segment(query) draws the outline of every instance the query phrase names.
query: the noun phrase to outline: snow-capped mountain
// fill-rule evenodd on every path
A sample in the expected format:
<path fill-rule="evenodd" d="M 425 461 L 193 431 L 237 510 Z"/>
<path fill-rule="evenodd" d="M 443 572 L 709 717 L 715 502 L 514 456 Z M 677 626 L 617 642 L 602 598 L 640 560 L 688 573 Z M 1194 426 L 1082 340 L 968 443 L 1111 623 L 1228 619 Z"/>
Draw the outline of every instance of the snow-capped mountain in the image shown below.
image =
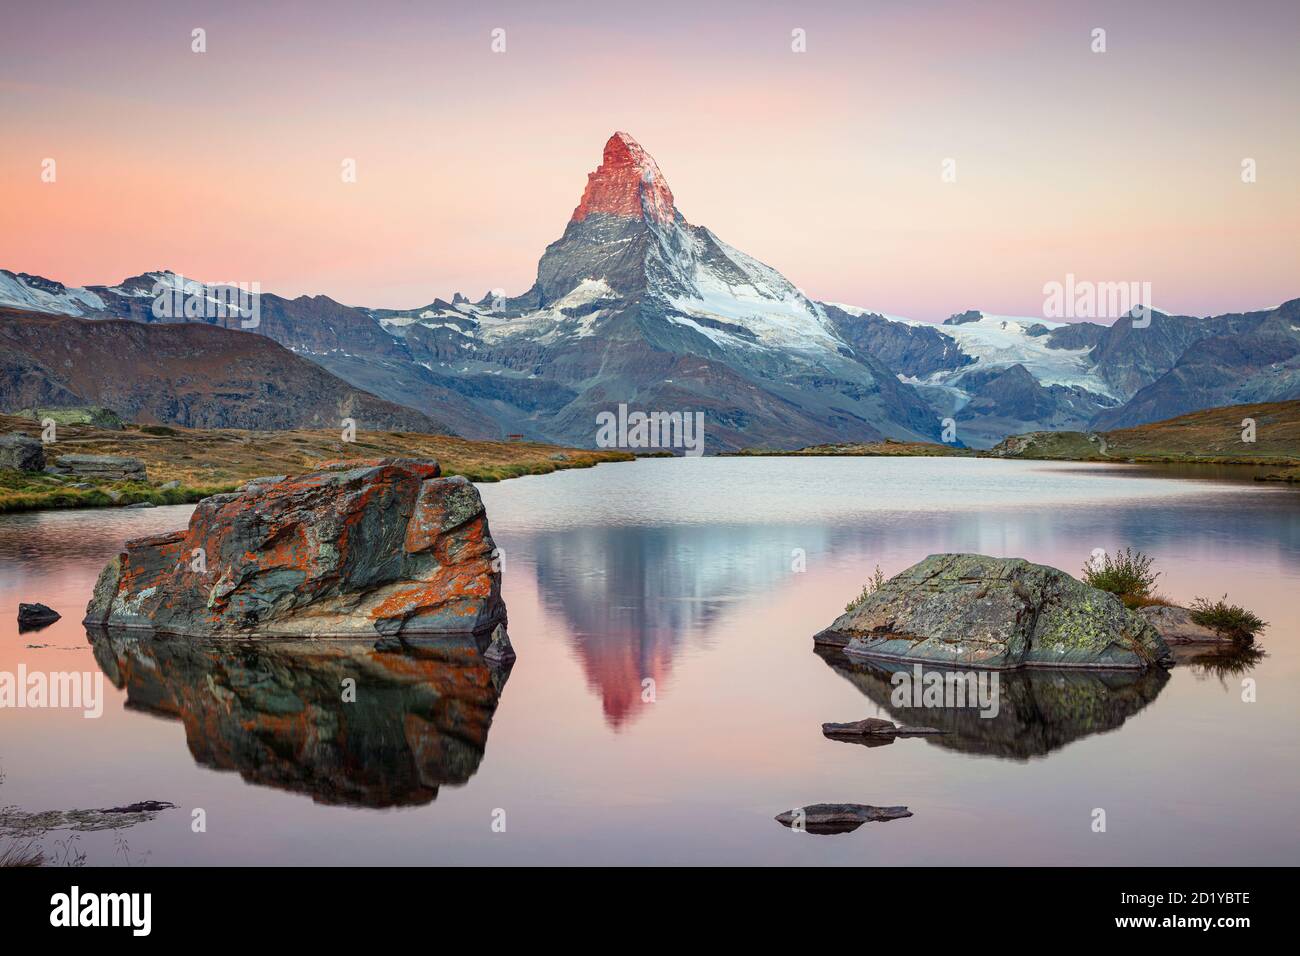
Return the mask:
<path fill-rule="evenodd" d="M 954 315 L 939 326 L 905 318 L 884 316 L 844 304 L 823 304 L 840 334 L 856 347 L 874 352 L 925 395 L 937 412 L 956 421 L 958 440 L 974 447 L 989 447 L 1011 432 L 1044 429 L 1084 429 L 1097 414 L 1121 403 L 1124 397 L 1102 376 L 1091 351 L 1107 328 L 1093 323 L 1062 323 L 1023 317 L 991 315 L 974 310 Z"/>
<path fill-rule="evenodd" d="M 418 310 L 371 312 L 387 330 L 404 341 L 414 358 L 463 394 L 474 395 L 505 429 L 573 442 L 591 443 L 597 414 L 623 405 L 648 411 L 704 411 L 710 451 L 757 445 L 788 447 L 831 441 L 937 438 L 942 424 L 918 392 L 870 354 L 855 351 L 840 338 L 824 309 L 777 272 L 684 219 L 659 166 L 627 133 L 611 135 L 562 236 L 544 250 L 533 287 L 520 296 L 436 302 Z"/>
<path fill-rule="evenodd" d="M 490 293 L 474 303 L 461 294 L 411 310 L 355 308 L 319 295 L 289 299 L 262 292 L 256 328 L 206 304 L 224 302 L 221 288 L 158 270 L 108 286 L 71 287 L 37 276 L 0 270 L 0 305 L 32 312 L 147 322 L 200 322 L 263 334 L 356 387 L 429 415 L 468 437 L 499 438 L 509 433 L 579 445 L 595 444 L 598 414 L 618 409 L 704 413 L 706 449 L 793 448 L 818 443 L 939 438 L 951 417 L 960 444 L 987 448 L 1012 432 L 1131 425 L 1230 400 L 1275 400 L 1300 396 L 1300 345 L 1293 301 L 1274 310 L 1203 318 L 1152 313 L 1150 324 L 1136 328 L 1127 316 L 1108 326 L 964 312 L 936 325 L 810 298 L 781 274 L 685 219 L 658 164 L 630 135 L 611 135 L 561 236 L 542 253 L 533 286 L 520 296 Z M 160 289 L 181 292 L 204 306 L 193 314 L 156 315 L 153 307 Z"/>
<path fill-rule="evenodd" d="M 0 306 L 46 313 L 79 316 L 101 312 L 104 308 L 104 301 L 91 291 L 77 287 L 67 287 L 60 283 L 37 276 L 0 269 Z"/>
<path fill-rule="evenodd" d="M 536 285 L 513 304 L 538 308 L 571 308 L 595 301 L 646 294 L 655 299 L 669 322 L 696 331 L 724 349 L 759 349 L 838 353 L 842 345 L 820 308 L 775 270 L 721 241 L 707 228 L 690 225 L 676 209 L 670 189 L 654 160 L 628 134 L 619 132 L 606 142 L 601 165 L 592 174 L 562 238 L 548 247 L 540 262 Z"/>

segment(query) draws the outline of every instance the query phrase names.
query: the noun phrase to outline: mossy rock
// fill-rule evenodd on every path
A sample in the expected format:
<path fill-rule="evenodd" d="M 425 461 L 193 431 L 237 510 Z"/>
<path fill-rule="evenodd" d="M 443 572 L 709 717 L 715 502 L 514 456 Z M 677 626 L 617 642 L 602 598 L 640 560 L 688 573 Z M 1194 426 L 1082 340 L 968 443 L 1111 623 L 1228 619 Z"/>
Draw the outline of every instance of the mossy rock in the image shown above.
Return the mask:
<path fill-rule="evenodd" d="M 1084 584 L 1063 571 L 1017 558 L 997 558 L 975 554 L 941 554 L 930 556 L 892 578 L 816 637 L 817 643 L 843 646 L 847 655 L 990 668 L 1033 666 L 1139 669 L 1172 663 L 1172 654 L 1153 626 L 1110 594 Z"/>

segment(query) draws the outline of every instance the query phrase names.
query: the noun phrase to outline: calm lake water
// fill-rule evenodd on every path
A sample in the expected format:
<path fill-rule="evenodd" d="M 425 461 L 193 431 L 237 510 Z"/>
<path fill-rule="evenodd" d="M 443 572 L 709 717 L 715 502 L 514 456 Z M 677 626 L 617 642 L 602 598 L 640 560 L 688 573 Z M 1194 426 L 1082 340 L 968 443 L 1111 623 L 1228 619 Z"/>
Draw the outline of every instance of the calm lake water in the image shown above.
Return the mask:
<path fill-rule="evenodd" d="M 47 833 L 40 842 L 55 861 L 92 865 L 568 863 L 645 864 L 1298 864 L 1300 856 L 1300 493 L 1284 487 L 1115 466 L 944 459 L 768 459 L 647 460 L 481 486 L 494 536 L 505 553 L 504 591 L 518 660 L 504 679 L 455 647 L 381 656 L 365 645 L 203 647 L 176 640 L 89 643 L 79 622 L 99 570 L 127 538 L 184 526 L 189 507 L 0 516 L 0 671 L 103 671 L 106 702 L 98 720 L 61 710 L 0 710 L 0 804 L 32 812 L 168 800 L 179 807 L 125 830 Z M 1134 675 L 1050 672 L 1003 676 L 999 716 L 985 720 L 968 711 L 895 712 L 887 672 L 814 652 L 811 636 L 834 619 L 878 564 L 888 576 L 935 551 L 971 551 L 1028 558 L 1076 573 L 1093 549 L 1127 546 L 1155 556 L 1163 594 L 1180 601 L 1226 593 L 1270 622 L 1258 662 L 1183 661 L 1169 673 Z M 914 816 L 835 836 L 788 831 L 772 819 L 778 812 L 819 801 L 909 806 Z M 870 716 L 941 726 L 953 733 L 869 748 L 823 738 L 820 724 Z M 44 601 L 65 616 L 49 629 L 18 635 L 14 622 L 19 601 Z M 344 675 L 360 673 L 358 703 L 341 704 L 338 687 Z M 207 832 L 191 832 L 193 809 L 205 810 Z M 1094 808 L 1106 810 L 1106 833 L 1092 832 Z M 1254 680 L 1257 701 L 1242 701 L 1245 680 Z"/>

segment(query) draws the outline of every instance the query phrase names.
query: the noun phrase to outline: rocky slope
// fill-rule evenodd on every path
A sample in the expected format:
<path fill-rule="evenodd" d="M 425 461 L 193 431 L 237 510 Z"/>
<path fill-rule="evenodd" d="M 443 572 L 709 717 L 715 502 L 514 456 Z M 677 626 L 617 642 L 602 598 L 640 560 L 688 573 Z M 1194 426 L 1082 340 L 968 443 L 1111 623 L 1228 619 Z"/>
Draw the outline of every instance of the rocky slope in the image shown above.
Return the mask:
<path fill-rule="evenodd" d="M 91 321 L 0 308 L 0 410 L 96 405 L 106 406 L 132 421 L 210 428 L 278 429 L 308 427 L 339 428 L 342 418 L 355 418 L 358 429 L 446 432 L 448 427 L 428 416 L 361 391 L 262 336 L 196 324 L 147 325 L 128 321 Z"/>
<path fill-rule="evenodd" d="M 1177 356 L 1170 366 L 1138 390 L 1124 406 L 1098 414 L 1092 424 L 1095 429 L 1116 429 L 1162 420 L 1200 409 L 1246 403 L 1272 402 L 1300 398 L 1300 300 L 1291 300 L 1273 311 L 1224 316 L 1196 327 L 1205 334 Z M 1124 339 L 1134 339 L 1152 329 L 1129 330 Z"/>
<path fill-rule="evenodd" d="M 1202 461 L 1212 463 L 1292 464 L 1300 460 L 1300 400 L 1214 407 L 1143 425 L 1098 432 L 1060 431 L 1031 432 L 1009 436 L 991 451 L 998 457 L 1070 460 Z M 1253 421 L 1253 434 L 1246 426 Z"/>

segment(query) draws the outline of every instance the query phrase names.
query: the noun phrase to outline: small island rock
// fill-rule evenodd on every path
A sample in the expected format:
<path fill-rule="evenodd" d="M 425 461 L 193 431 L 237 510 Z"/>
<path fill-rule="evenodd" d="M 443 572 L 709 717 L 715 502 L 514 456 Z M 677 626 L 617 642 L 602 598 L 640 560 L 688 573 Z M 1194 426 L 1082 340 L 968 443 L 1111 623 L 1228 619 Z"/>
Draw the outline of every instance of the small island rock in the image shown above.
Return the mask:
<path fill-rule="evenodd" d="M 1172 653 L 1155 628 L 1143 617 L 1125 607 L 1114 595 L 1088 586 L 1060 570 L 1017 558 L 997 558 L 976 554 L 939 554 L 930 556 L 888 580 L 815 637 L 815 643 L 842 647 L 847 656 L 1001 669 L 1029 666 L 1141 669 L 1172 664 Z"/>

